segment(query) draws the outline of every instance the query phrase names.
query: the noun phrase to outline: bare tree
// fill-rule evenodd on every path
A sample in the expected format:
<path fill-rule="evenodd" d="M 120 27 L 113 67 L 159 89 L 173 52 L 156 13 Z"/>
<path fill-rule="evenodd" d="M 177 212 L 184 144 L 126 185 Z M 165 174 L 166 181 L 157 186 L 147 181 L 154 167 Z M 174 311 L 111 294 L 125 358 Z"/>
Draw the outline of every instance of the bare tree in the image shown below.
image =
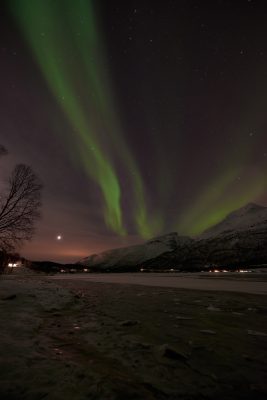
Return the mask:
<path fill-rule="evenodd" d="M 5 147 L 4 146 L 0 144 L 0 156 L 7 155 L 8 153 Z"/>
<path fill-rule="evenodd" d="M 18 164 L 14 169 L 8 181 L 8 185 L 6 193 L 0 198 L 0 250 L 7 251 L 13 250 L 24 241 L 31 239 L 34 231 L 34 227 L 36 220 L 40 217 L 41 195 L 42 186 L 38 178 L 29 166 L 22 164 Z"/>

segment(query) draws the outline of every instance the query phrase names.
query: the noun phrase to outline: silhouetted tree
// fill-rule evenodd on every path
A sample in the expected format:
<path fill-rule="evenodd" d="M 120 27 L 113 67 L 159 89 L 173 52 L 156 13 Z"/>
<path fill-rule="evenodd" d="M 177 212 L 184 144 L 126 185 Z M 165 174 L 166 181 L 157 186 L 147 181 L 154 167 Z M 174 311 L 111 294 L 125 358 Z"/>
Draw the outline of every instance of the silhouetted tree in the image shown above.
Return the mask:
<path fill-rule="evenodd" d="M 24 241 L 31 239 L 34 231 L 34 227 L 36 220 L 40 217 L 41 195 L 42 186 L 38 178 L 33 171 L 31 167 L 23 164 L 16 165 L 8 181 L 7 189 L 0 199 L 0 250 L 5 251 L 10 251 L 14 249 Z M 6 154 L 6 149 L 2 146 L 0 146 L 0 155 Z"/>
<path fill-rule="evenodd" d="M 6 149 L 3 145 L 0 144 L 0 156 L 5 155 L 8 153 Z"/>

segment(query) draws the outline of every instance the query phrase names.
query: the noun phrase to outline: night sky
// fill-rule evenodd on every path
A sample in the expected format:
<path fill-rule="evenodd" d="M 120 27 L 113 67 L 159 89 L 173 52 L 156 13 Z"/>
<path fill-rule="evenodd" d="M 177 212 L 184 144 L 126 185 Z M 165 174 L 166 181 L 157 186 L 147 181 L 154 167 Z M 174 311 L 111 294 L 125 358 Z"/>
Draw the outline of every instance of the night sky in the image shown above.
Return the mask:
<path fill-rule="evenodd" d="M 0 97 L 1 121 L 0 142 L 9 150 L 9 155 L 1 158 L 1 179 L 5 180 L 15 163 L 30 164 L 44 184 L 42 215 L 33 240 L 22 248 L 22 254 L 32 259 L 46 259 L 71 262 L 98 251 L 141 242 L 145 239 L 173 231 L 188 235 L 196 235 L 224 218 L 229 212 L 252 201 L 267 206 L 267 3 L 259 0 L 226 1 L 222 0 L 166 0 L 162 1 L 110 0 L 9 0 L 1 3 L 0 24 L 0 72 L 1 88 Z"/>

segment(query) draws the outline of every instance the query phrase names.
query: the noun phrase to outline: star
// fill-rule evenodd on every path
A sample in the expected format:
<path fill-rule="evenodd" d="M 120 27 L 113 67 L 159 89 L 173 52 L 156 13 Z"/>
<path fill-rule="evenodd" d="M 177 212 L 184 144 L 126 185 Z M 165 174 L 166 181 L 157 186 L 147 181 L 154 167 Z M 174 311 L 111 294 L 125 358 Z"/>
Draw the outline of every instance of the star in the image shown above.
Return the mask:
<path fill-rule="evenodd" d="M 266 46 L 267 25 L 263 15 L 265 7 L 255 0 L 244 0 L 238 7 L 225 0 L 218 0 L 202 7 L 200 1 L 180 1 L 170 0 L 165 2 L 101 2 L 101 7 L 93 7 L 90 1 L 64 2 L 64 7 L 59 7 L 55 1 L 44 1 L 41 8 L 34 0 L 29 7 L 15 6 L 1 12 L 1 76 L 1 109 L 6 110 L 1 117 L 1 140 L 10 152 L 10 158 L 0 160 L 10 169 L 16 159 L 32 166 L 45 184 L 43 217 L 36 232 L 41 259 L 45 249 L 48 258 L 77 261 L 76 246 L 86 257 L 90 253 L 130 244 L 173 231 L 190 236 L 207 228 L 234 207 L 238 208 L 245 198 L 252 202 L 258 198 L 267 202 L 267 188 L 262 184 L 267 160 L 265 121 L 267 51 Z M 27 245 L 24 255 L 30 258 L 35 257 L 35 241 Z M 216 23 L 218 15 L 222 15 L 222 23 Z M 229 24 L 225 20 L 228 15 L 233 16 Z M 237 147 L 240 151 L 233 157 L 232 152 Z M 225 162 L 219 167 L 221 158 Z"/>

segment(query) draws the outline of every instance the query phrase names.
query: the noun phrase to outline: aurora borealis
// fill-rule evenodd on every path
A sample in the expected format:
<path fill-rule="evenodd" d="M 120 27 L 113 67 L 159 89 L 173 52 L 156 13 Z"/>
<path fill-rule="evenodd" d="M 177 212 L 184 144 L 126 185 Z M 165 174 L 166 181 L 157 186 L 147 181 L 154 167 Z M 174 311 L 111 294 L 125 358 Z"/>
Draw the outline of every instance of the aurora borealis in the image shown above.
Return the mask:
<path fill-rule="evenodd" d="M 43 217 L 34 241 L 25 248 L 25 255 L 44 258 L 48 248 L 52 258 L 62 260 L 73 260 L 102 249 L 129 244 L 172 231 L 195 236 L 224 218 L 229 212 L 252 201 L 267 205 L 267 143 L 266 132 L 267 76 L 267 32 L 266 21 L 267 7 L 258 0 L 232 2 L 224 0 L 207 1 L 191 0 L 157 2 L 92 0 L 12 0 L 4 2 L 1 20 L 1 110 L 1 141 L 9 151 L 9 156 L 5 158 L 5 169 L 18 160 L 32 165 L 43 181 L 45 189 Z M 60 232 L 64 240 L 58 244 L 55 239 Z"/>

